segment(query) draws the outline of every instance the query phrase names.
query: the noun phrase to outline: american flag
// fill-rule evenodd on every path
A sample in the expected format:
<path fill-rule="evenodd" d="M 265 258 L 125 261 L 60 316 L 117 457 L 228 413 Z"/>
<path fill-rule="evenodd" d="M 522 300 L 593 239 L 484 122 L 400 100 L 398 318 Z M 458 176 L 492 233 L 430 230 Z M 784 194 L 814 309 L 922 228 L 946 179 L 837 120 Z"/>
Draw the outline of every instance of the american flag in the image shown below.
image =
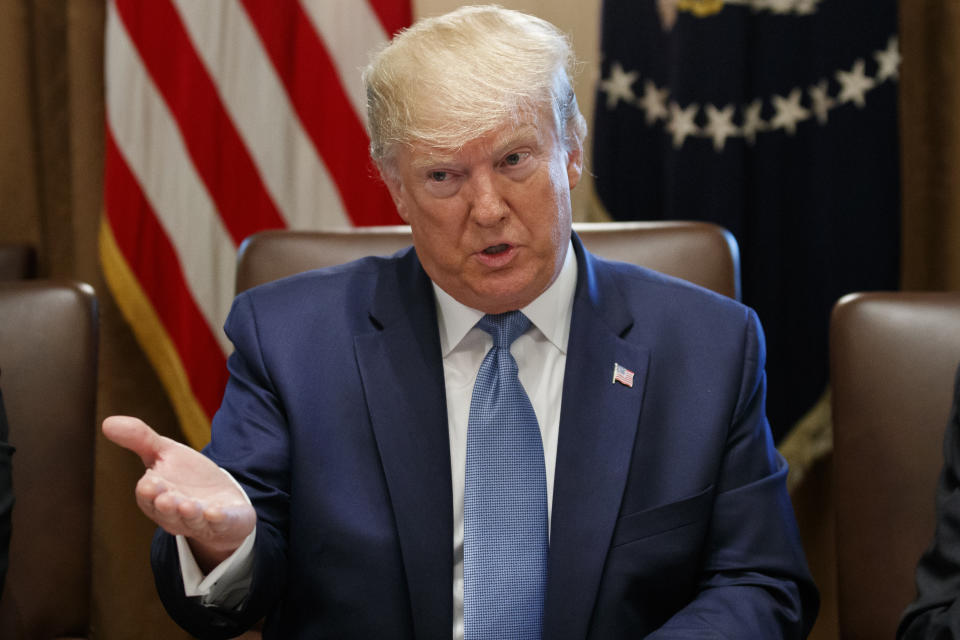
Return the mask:
<path fill-rule="evenodd" d="M 612 383 L 618 382 L 628 387 L 632 388 L 634 375 L 634 372 L 615 362 L 614 367 L 614 371 Z"/>
<path fill-rule="evenodd" d="M 100 233 L 101 261 L 112 292 L 168 391 L 188 441 L 199 447 L 209 439 L 209 422 L 219 404 L 227 376 L 225 360 L 232 347 L 221 329 L 233 297 L 236 250 L 247 235 L 269 228 L 342 228 L 350 225 L 400 224 L 388 193 L 368 159 L 364 91 L 358 75 L 370 52 L 411 22 L 410 0 L 109 0 L 106 36 L 106 127 L 105 210 Z"/>

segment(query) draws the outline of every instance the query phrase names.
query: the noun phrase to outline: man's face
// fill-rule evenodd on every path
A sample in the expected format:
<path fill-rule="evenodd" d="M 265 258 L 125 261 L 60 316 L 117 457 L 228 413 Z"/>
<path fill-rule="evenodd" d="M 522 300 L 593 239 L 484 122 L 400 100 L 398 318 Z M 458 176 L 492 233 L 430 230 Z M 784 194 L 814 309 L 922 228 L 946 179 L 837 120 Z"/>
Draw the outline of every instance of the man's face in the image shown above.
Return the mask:
<path fill-rule="evenodd" d="M 412 227 L 414 245 L 423 267 L 434 282 L 461 303 L 491 314 L 521 308 L 531 302 L 553 282 L 563 263 L 571 231 L 570 190 L 578 183 L 582 168 L 580 148 L 568 151 L 558 138 L 549 115 L 538 118 L 532 116 L 504 126 L 471 141 L 456 151 L 414 145 L 400 150 L 395 159 L 395 174 L 386 180 L 401 217 Z"/>

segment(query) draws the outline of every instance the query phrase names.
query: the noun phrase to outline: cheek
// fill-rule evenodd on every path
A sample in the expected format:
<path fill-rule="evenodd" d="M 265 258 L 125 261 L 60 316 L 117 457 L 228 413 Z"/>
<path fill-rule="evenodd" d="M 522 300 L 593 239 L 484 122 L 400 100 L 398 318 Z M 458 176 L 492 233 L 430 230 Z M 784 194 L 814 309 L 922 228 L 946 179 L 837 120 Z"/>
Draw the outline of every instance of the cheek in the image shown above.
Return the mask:
<path fill-rule="evenodd" d="M 398 214 L 404 223 L 410 225 L 410 219 L 407 206 L 402 200 L 395 200 L 395 204 Z"/>
<path fill-rule="evenodd" d="M 542 180 L 536 192 L 538 195 L 535 201 L 528 201 L 529 204 L 537 208 L 539 212 L 539 223 L 543 224 L 548 222 L 555 227 L 563 227 L 559 223 L 569 216 L 570 203 L 570 193 L 565 168 L 554 162 L 550 164 L 549 168 L 542 176 Z M 562 229 L 557 230 L 562 233 Z"/>
<path fill-rule="evenodd" d="M 557 193 L 564 192 L 569 192 L 571 188 L 570 183 L 570 177 L 567 166 L 556 157 L 551 164 L 551 179 Z"/>
<path fill-rule="evenodd" d="M 423 204 L 417 194 L 409 190 L 405 190 L 401 198 L 397 203 L 398 212 L 402 219 L 408 224 L 414 227 L 426 228 L 432 225 L 433 214 L 430 209 Z"/>
<path fill-rule="evenodd" d="M 412 223 L 414 242 L 423 259 L 432 263 L 438 268 L 447 268 L 460 262 L 458 247 L 461 245 L 459 227 L 452 215 L 448 216 L 443 211 L 418 209 Z"/>

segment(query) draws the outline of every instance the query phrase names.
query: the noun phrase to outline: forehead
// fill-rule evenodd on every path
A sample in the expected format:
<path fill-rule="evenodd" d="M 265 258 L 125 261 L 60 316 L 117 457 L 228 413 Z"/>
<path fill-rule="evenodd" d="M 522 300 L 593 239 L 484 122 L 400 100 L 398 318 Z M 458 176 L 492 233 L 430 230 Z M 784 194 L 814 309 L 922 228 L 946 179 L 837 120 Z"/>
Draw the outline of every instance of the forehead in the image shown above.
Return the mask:
<path fill-rule="evenodd" d="M 518 118 L 516 122 L 508 122 L 490 131 L 468 140 L 457 148 L 445 148 L 416 142 L 407 147 L 401 155 L 400 161 L 414 169 L 449 163 L 464 162 L 474 159 L 481 159 L 506 153 L 519 146 L 532 146 L 541 147 L 551 139 L 552 127 L 543 125 L 544 118 L 530 116 Z"/>

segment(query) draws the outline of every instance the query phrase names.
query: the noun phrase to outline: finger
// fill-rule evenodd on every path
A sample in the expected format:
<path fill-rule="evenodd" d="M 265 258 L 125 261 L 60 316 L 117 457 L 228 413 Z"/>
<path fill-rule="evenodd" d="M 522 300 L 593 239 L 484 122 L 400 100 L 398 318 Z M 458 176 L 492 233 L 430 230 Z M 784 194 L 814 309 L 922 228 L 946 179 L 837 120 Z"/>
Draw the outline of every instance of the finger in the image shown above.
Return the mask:
<path fill-rule="evenodd" d="M 102 426 L 103 433 L 111 441 L 138 454 L 146 467 L 152 467 L 165 443 L 165 439 L 160 436 L 144 422 L 138 418 L 126 416 L 112 416 L 105 419 Z"/>
<path fill-rule="evenodd" d="M 140 479 L 135 488 L 135 496 L 137 504 L 146 515 L 152 519 L 156 519 L 156 509 L 153 503 L 159 495 L 168 490 L 168 488 L 161 478 L 153 474 L 148 470 Z"/>
<path fill-rule="evenodd" d="M 204 516 L 207 522 L 216 527 L 220 527 L 227 519 L 227 515 L 223 507 L 219 504 L 214 504 L 207 507 L 204 512 Z"/>
<path fill-rule="evenodd" d="M 254 529 L 256 516 L 252 506 L 245 504 L 230 506 L 213 505 L 204 510 L 205 518 L 212 532 L 216 534 L 226 534 L 241 539 L 247 536 Z"/>
<path fill-rule="evenodd" d="M 179 511 L 179 505 L 184 502 L 184 498 L 175 492 L 145 475 L 138 484 L 136 495 L 136 500 L 139 507 L 146 516 L 172 534 L 182 534 L 190 531 L 183 523 Z"/>
<path fill-rule="evenodd" d="M 198 501 L 192 500 L 183 500 L 178 507 L 178 513 L 183 524 L 192 531 L 197 532 L 206 528 L 208 525 L 204 515 L 204 505 Z"/>
<path fill-rule="evenodd" d="M 139 497 L 152 501 L 163 492 L 168 490 L 169 487 L 162 477 L 148 469 L 140 479 L 135 488 L 135 494 Z"/>
<path fill-rule="evenodd" d="M 147 517 L 156 522 L 157 520 L 157 514 L 153 504 L 153 499 L 145 498 L 138 494 L 137 493 L 136 498 L 137 505 L 140 509 Z"/>
<path fill-rule="evenodd" d="M 153 506 L 158 516 L 162 518 L 166 522 L 180 521 L 179 506 L 186 500 L 183 496 L 177 492 L 168 490 L 158 495 L 153 502 Z"/>

